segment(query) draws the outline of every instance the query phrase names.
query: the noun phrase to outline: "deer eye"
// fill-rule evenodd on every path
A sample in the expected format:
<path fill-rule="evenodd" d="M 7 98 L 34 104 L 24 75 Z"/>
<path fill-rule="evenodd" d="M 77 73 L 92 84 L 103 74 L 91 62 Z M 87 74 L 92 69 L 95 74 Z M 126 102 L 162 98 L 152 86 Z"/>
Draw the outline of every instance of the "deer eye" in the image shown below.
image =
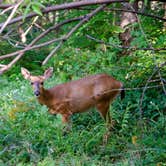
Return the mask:
<path fill-rule="evenodd" d="M 33 85 L 33 82 L 31 82 L 31 85 Z"/>
<path fill-rule="evenodd" d="M 41 82 L 41 86 L 42 85 L 45 83 Z"/>

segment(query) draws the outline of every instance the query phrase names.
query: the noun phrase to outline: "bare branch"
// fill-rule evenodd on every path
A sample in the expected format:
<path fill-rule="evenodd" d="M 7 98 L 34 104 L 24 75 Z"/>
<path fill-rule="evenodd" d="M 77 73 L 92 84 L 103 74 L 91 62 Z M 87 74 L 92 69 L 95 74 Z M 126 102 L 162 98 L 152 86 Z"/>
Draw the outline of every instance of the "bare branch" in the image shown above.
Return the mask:
<path fill-rule="evenodd" d="M 116 8 L 109 8 L 111 9 L 107 8 L 106 10 L 114 11 L 118 11 L 123 12 L 121 11 L 125 12 L 129 12 L 134 13 L 141 15 L 142 15 L 156 19 L 163 21 L 166 21 L 166 19 L 161 17 L 149 14 L 137 11 L 133 10 L 120 9 Z"/>
<path fill-rule="evenodd" d="M 145 92 L 147 89 L 149 83 L 152 78 L 156 73 L 158 70 L 159 69 L 155 67 L 153 72 L 146 82 L 145 86 L 144 86 L 142 94 L 140 98 L 139 105 L 140 116 L 140 120 L 142 120 L 143 111 L 142 108 L 143 100 L 145 93 Z"/>
<path fill-rule="evenodd" d="M 91 19 L 91 18 L 105 7 L 106 7 L 106 4 L 105 4 L 101 6 L 96 9 L 90 13 L 83 19 L 73 28 L 69 32 L 64 38 L 66 39 L 64 40 L 51 52 L 43 62 L 42 65 L 43 63 L 43 65 L 47 63 L 48 59 L 52 56 L 53 56 L 54 53 L 59 49 L 63 42 L 65 42 L 78 28 L 85 23 Z"/>
<path fill-rule="evenodd" d="M 0 4 L 0 9 L 6 9 L 11 7 L 15 5 L 16 4 Z"/>
<path fill-rule="evenodd" d="M 21 32 L 20 30 L 20 35 L 22 43 L 25 43 L 26 41 L 26 37 L 28 33 L 32 28 L 37 20 L 38 20 L 39 16 L 36 16 L 29 27 L 28 28 L 25 32 L 20 28 Z"/>
<path fill-rule="evenodd" d="M 155 65 L 152 75 L 151 73 L 151 75 L 148 79 L 143 89 L 142 95 L 141 95 L 139 103 L 140 115 L 141 120 L 142 118 L 143 111 L 142 108 L 143 100 L 145 93 L 145 92 L 148 88 L 148 85 L 151 80 L 156 73 L 160 70 L 160 68 L 164 67 L 166 64 L 166 62 L 163 63 L 156 67 Z M 161 86 L 164 87 L 164 91 L 165 90 L 164 81 L 163 82 Z"/>
<path fill-rule="evenodd" d="M 59 43 L 51 52 L 45 59 L 42 63 L 42 65 L 45 65 L 48 61 L 55 53 L 61 46 L 63 44 L 63 40 L 62 39 Z"/>
<path fill-rule="evenodd" d="M 3 25 L 0 30 L 0 34 L 1 34 L 10 21 L 14 15 L 17 9 L 23 1 L 24 0 L 22 0 L 16 4 L 12 11 L 10 15 L 6 21 Z"/>
<path fill-rule="evenodd" d="M 92 37 L 92 36 L 87 34 L 86 36 L 87 38 L 95 41 L 99 43 L 104 44 L 108 46 L 112 46 L 116 48 L 124 49 L 128 49 L 133 51 L 138 50 L 146 50 L 144 51 L 149 50 L 157 51 L 166 50 L 166 48 L 142 48 L 130 47 L 118 45 L 113 44 L 105 42 L 105 41 L 98 39 L 94 37 Z"/>
<path fill-rule="evenodd" d="M 79 17 L 73 18 L 65 20 L 64 21 L 53 26 L 49 28 L 45 31 L 42 33 L 31 42 L 31 46 L 29 47 L 27 47 L 22 50 L 17 51 L 15 52 L 0 56 L 0 60 L 6 59 L 7 58 L 12 57 L 20 53 L 21 53 L 34 49 L 42 47 L 53 43 L 59 41 L 63 40 L 65 38 L 60 38 L 51 40 L 41 44 L 34 46 L 33 45 L 39 41 L 39 40 L 45 36 L 50 32 L 57 29 L 62 26 L 66 24 L 71 23 L 75 21 L 78 21 L 86 17 L 87 16 L 81 16 Z"/>
<path fill-rule="evenodd" d="M 7 65 L 0 64 L 0 67 L 5 67 Z"/>
<path fill-rule="evenodd" d="M 14 8 L 14 6 L 11 6 L 7 8 L 0 13 L 0 15 L 2 15 L 9 11 L 10 10 Z"/>
<path fill-rule="evenodd" d="M 107 4 L 114 3 L 127 2 L 127 0 L 83 0 L 79 1 L 73 2 L 57 5 L 49 7 L 47 7 L 44 9 L 42 11 L 43 14 L 59 10 L 69 9 L 76 8 L 82 6 L 94 5 L 101 4 Z M 22 16 L 17 17 L 13 19 L 9 22 L 8 21 L 8 25 L 13 24 L 17 22 L 22 21 L 24 19 L 28 19 L 38 15 L 39 14 L 32 12 L 34 13 L 29 13 L 26 17 Z M 1 23 L 0 26 L 0 28 L 5 24 L 3 23 Z"/>
<path fill-rule="evenodd" d="M 166 21 L 166 18 L 161 17 L 154 15 L 150 14 L 137 11 L 130 10 L 118 8 L 105 8 L 104 11 L 112 11 L 127 12 L 136 13 L 137 14 L 149 17 L 163 21 Z M 75 8 L 73 9 L 80 10 L 93 10 L 93 8 L 87 7 L 77 7 L 79 8 Z"/>
<path fill-rule="evenodd" d="M 83 18 L 81 22 L 74 27 L 65 37 L 65 40 L 64 39 L 62 40 L 63 42 L 70 37 L 72 34 L 73 33 L 84 23 L 86 22 L 98 12 L 103 9 L 106 5 L 107 4 L 104 4 L 93 11 L 84 18 Z M 4 74 L 3 73 L 11 68 L 24 54 L 25 51 L 23 49 L 22 52 L 20 52 L 18 56 L 12 60 L 9 64 L 2 68 L 1 67 L 0 74 Z M 53 27 L 50 28 L 46 31 L 44 32 L 32 41 L 26 48 L 26 49 L 30 49 L 30 47 L 31 47 L 39 40 L 48 33 L 52 30 L 53 30 Z"/>
<path fill-rule="evenodd" d="M 164 93 L 166 96 L 166 89 L 164 84 L 164 80 L 161 75 L 160 69 L 159 68 L 158 73 L 160 78 L 161 84 L 163 88 Z"/>

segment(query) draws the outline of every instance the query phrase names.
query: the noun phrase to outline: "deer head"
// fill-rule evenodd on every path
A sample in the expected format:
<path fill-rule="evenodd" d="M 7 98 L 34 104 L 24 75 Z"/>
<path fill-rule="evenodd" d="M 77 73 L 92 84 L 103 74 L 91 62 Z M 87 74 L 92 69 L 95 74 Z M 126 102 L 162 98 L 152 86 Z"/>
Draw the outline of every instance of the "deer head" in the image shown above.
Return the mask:
<path fill-rule="evenodd" d="M 35 96 L 39 97 L 43 89 L 43 85 L 45 80 L 52 76 L 53 70 L 53 68 L 51 67 L 46 70 L 45 69 L 44 75 L 40 76 L 35 76 L 31 75 L 31 73 L 26 69 L 22 67 L 21 70 L 21 72 L 23 76 L 25 79 L 30 81 L 33 88 L 33 89 Z"/>

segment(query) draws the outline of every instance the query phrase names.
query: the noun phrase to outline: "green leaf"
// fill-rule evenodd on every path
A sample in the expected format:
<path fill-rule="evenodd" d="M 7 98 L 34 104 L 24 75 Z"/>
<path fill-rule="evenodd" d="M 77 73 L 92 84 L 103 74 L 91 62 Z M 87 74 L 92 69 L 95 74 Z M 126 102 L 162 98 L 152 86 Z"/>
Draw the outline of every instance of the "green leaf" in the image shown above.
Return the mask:
<path fill-rule="evenodd" d="M 38 3 L 33 3 L 32 8 L 34 12 L 42 16 L 42 13 L 40 7 Z"/>
<path fill-rule="evenodd" d="M 29 3 L 26 8 L 23 14 L 23 19 L 25 19 L 25 18 L 30 11 L 31 9 L 30 10 L 31 4 L 32 3 Z"/>
<path fill-rule="evenodd" d="M 126 30 L 124 29 L 123 29 L 119 26 L 111 26 L 110 29 L 113 33 L 122 33 Z"/>

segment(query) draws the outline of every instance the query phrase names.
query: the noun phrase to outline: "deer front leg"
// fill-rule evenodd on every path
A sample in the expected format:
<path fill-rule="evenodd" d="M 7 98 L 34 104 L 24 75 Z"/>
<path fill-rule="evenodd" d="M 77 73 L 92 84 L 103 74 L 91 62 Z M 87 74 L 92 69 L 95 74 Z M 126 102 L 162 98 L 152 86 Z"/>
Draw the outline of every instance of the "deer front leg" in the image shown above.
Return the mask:
<path fill-rule="evenodd" d="M 66 134 L 71 131 L 72 126 L 70 122 L 70 114 L 61 114 L 62 116 L 62 121 L 64 125 L 65 123 L 64 130 L 64 134 Z"/>
<path fill-rule="evenodd" d="M 69 123 L 70 117 L 70 115 L 68 114 L 62 114 L 62 122 L 65 123 Z"/>
<path fill-rule="evenodd" d="M 48 112 L 51 114 L 56 115 L 58 113 L 53 109 L 48 109 Z"/>

